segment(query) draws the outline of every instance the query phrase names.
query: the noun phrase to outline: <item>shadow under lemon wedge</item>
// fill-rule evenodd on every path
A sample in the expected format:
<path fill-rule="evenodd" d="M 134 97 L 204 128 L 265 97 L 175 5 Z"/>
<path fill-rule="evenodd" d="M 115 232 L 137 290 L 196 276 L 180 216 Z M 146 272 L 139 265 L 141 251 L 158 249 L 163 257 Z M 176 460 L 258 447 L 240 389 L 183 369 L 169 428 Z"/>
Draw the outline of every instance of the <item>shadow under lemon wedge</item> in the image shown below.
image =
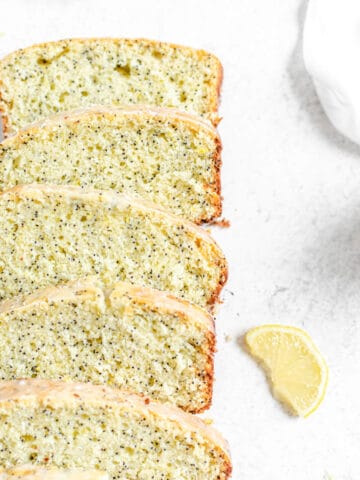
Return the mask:
<path fill-rule="evenodd" d="M 244 337 L 246 349 L 260 364 L 264 368 L 270 383 L 274 396 L 293 414 L 303 417 L 307 417 L 317 409 L 323 400 L 326 391 L 328 380 L 328 368 L 323 357 L 309 335 L 303 330 L 292 326 L 276 325 L 264 325 L 249 330 Z"/>

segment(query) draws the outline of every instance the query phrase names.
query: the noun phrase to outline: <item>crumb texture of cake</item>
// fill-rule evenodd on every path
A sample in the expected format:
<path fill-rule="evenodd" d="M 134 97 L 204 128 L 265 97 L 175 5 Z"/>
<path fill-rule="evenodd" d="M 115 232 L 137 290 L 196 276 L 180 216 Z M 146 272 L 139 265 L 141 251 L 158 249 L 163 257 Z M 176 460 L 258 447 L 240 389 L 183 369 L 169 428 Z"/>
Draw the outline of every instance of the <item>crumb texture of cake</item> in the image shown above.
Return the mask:
<path fill-rule="evenodd" d="M 6 140 L 0 146 L 0 191 L 19 184 L 40 183 L 67 184 L 125 192 L 143 197 L 160 205 L 197 223 L 210 221 L 221 215 L 220 179 L 220 167 L 221 141 L 215 129 L 196 117 L 184 114 L 174 109 L 140 106 L 122 108 L 98 106 L 57 115 L 29 128 Z"/>
<path fill-rule="evenodd" d="M 105 289 L 96 277 L 88 277 L 56 287 L 49 287 L 32 295 L 17 298 L 0 303 L 0 380 L 37 377 L 106 384 L 148 395 L 155 399 L 172 404 L 194 413 L 201 412 L 210 406 L 212 394 L 213 362 L 215 339 L 213 320 L 209 314 L 200 308 L 160 291 L 121 282 Z"/>
<path fill-rule="evenodd" d="M 85 464 L 89 470 L 95 468 L 108 472 L 111 479 L 144 480 L 224 480 L 230 477 L 231 465 L 227 445 L 218 432 L 197 417 L 176 408 L 156 403 L 146 398 L 118 390 L 94 385 L 32 379 L 0 383 L 0 465 L 5 469 L 17 464 L 31 463 L 67 469 L 82 468 Z"/>
<path fill-rule="evenodd" d="M 216 243 L 205 230 L 148 202 L 109 191 L 87 190 L 77 187 L 33 184 L 15 187 L 0 194 L 0 299 L 4 300 L 20 294 L 30 294 L 39 288 L 90 275 L 98 275 L 105 285 L 114 285 L 118 280 L 168 291 L 197 305 L 211 309 L 216 302 L 227 276 L 226 260 Z"/>
<path fill-rule="evenodd" d="M 68 470 L 53 468 L 49 468 L 28 464 L 5 469 L 0 469 L 0 480 L 109 480 L 109 476 L 104 472 L 95 469 L 91 470 L 76 469 Z"/>
<path fill-rule="evenodd" d="M 177 108 L 202 117 L 215 123 L 218 121 L 217 112 L 222 72 L 221 64 L 214 55 L 204 51 L 166 43 L 142 39 L 122 39 L 100 38 L 98 39 L 71 39 L 35 45 L 12 53 L 0 61 L 0 90 L 1 100 L 0 109 L 4 112 L 5 134 L 12 133 L 37 120 L 59 112 L 96 104 L 119 106 L 133 104 L 145 104 Z"/>

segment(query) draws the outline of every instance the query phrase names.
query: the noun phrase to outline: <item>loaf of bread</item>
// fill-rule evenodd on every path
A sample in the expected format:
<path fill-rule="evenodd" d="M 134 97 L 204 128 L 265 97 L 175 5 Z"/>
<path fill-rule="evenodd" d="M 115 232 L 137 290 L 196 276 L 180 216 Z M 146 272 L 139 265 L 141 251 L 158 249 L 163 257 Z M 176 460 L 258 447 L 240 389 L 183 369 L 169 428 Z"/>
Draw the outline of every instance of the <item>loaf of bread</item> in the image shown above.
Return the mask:
<path fill-rule="evenodd" d="M 191 480 L 225 480 L 230 476 L 231 464 L 226 444 L 220 435 L 199 418 L 176 408 L 152 402 L 148 398 L 109 388 L 87 384 L 59 382 L 35 379 L 0 383 L 0 464 L 4 469 L 22 463 L 32 463 L 69 469 L 78 468 L 96 468 L 106 471 L 112 479 L 141 480 Z"/>
<path fill-rule="evenodd" d="M 209 314 L 199 308 L 160 291 L 121 282 L 105 289 L 97 279 L 89 277 L 57 287 L 49 287 L 32 295 L 0 303 L 0 380 L 35 377 L 70 380 L 110 385 L 149 395 L 154 399 L 175 404 L 185 410 L 195 413 L 205 410 L 211 404 L 213 373 L 213 359 L 215 340 L 213 321 Z"/>
<path fill-rule="evenodd" d="M 177 108 L 203 117 L 215 123 L 218 121 L 217 113 L 219 93 L 222 76 L 222 68 L 218 59 L 213 55 L 204 51 L 176 45 L 142 39 L 121 39 L 101 38 L 99 39 L 72 39 L 35 45 L 12 53 L 0 61 L 0 108 L 3 114 L 3 128 L 6 135 L 12 133 L 37 120 L 58 112 L 95 104 L 112 105 L 145 104 Z"/>
<path fill-rule="evenodd" d="M 227 273 L 226 261 L 220 249 L 207 232 L 182 218 L 171 214 L 147 202 L 108 191 L 86 190 L 79 187 L 43 185 L 32 184 L 13 188 L 0 193 L 0 299 L 6 299 L 21 294 L 30 294 L 39 288 L 89 275 L 98 275 L 105 285 L 111 285 L 119 280 L 171 292 L 200 306 L 210 308 L 217 301 Z"/>
<path fill-rule="evenodd" d="M 139 195 L 197 223 L 209 221 L 221 215 L 220 178 L 220 158 L 221 142 L 215 129 L 198 118 L 172 109 L 139 106 L 123 108 L 105 107 L 98 106 L 57 115 L 25 130 L 10 138 L 0 145 L 0 190 L 19 184 L 40 183 L 69 184 L 87 186 L 99 189 L 109 189 Z"/>
<path fill-rule="evenodd" d="M 48 468 L 31 465 L 25 465 L 21 466 L 17 466 L 7 469 L 0 469 L 0 480 L 109 480 L 108 475 L 104 472 L 97 470 L 82 470 L 78 469 L 72 470 L 64 470 L 53 468 Z"/>

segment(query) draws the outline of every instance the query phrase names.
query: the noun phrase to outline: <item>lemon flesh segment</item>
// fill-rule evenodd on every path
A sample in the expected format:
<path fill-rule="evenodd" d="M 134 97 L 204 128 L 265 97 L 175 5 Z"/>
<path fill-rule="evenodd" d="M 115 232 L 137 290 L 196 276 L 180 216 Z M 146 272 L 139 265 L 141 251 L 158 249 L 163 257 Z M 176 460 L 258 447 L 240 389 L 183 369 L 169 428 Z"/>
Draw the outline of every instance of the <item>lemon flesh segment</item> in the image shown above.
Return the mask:
<path fill-rule="evenodd" d="M 328 368 L 323 357 L 309 335 L 301 329 L 295 327 L 279 325 L 263 325 L 250 330 L 245 336 L 245 343 L 250 353 L 264 368 L 270 382 L 274 396 L 285 405 L 290 412 L 298 416 L 307 417 L 317 409 L 324 397 L 328 380 Z"/>

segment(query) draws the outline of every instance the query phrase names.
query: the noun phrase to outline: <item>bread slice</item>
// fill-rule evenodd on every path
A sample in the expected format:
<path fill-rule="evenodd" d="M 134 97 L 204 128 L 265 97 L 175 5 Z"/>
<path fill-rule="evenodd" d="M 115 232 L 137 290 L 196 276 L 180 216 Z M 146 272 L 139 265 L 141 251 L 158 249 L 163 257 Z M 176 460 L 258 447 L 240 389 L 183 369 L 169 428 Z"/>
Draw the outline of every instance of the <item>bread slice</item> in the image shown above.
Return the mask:
<path fill-rule="evenodd" d="M 203 307 L 211 308 L 217 301 L 227 274 L 226 260 L 219 248 L 206 231 L 147 202 L 108 191 L 86 190 L 78 187 L 35 184 L 15 187 L 0 194 L 0 300 L 6 299 L 18 294 L 29 294 L 39 288 L 89 275 L 98 275 L 105 285 L 111 285 L 118 280 L 168 291 Z"/>
<path fill-rule="evenodd" d="M 0 92 L 5 134 L 10 134 L 39 119 L 44 118 L 54 113 L 94 104 L 112 105 L 145 104 L 177 108 L 210 120 L 214 123 L 218 122 L 217 111 L 222 72 L 221 64 L 215 56 L 205 51 L 151 40 L 137 39 L 91 38 L 93 39 L 73 39 L 39 44 L 13 52 L 0 62 Z"/>
<path fill-rule="evenodd" d="M 173 403 L 185 410 L 195 413 L 201 412 L 210 406 L 212 394 L 213 370 L 213 359 L 215 343 L 214 325 L 211 316 L 203 310 L 164 292 L 120 282 L 106 290 L 96 278 L 92 277 L 49 288 L 28 296 L 0 303 L 0 380 L 6 380 L 28 377 L 37 377 L 107 384 L 147 395 L 160 401 Z"/>
<path fill-rule="evenodd" d="M 155 202 L 197 223 L 209 221 L 221 215 L 220 178 L 220 158 L 221 142 L 215 129 L 198 118 L 180 112 L 174 109 L 140 106 L 123 108 L 103 107 L 98 106 L 57 115 L 10 138 L 0 145 L 0 190 L 19 184 L 45 183 L 83 185 L 101 189 L 111 189 L 138 195 Z"/>
<path fill-rule="evenodd" d="M 111 479 L 141 480 L 182 480 L 186 479 L 209 480 L 223 480 L 229 478 L 231 466 L 227 445 L 220 435 L 199 418 L 174 407 L 167 406 L 151 401 L 147 398 L 119 390 L 88 384 L 59 382 L 35 379 L 0 383 L 0 465 L 7 468 L 15 464 L 31 462 L 40 465 L 45 464 L 61 468 L 97 468 L 108 472 Z"/>
<path fill-rule="evenodd" d="M 48 468 L 31 465 L 25 465 L 21 466 L 16 466 L 5 470 L 0 468 L 0 480 L 74 480 L 108 480 L 109 478 L 106 473 L 98 470 L 64 470 L 53 468 Z"/>

